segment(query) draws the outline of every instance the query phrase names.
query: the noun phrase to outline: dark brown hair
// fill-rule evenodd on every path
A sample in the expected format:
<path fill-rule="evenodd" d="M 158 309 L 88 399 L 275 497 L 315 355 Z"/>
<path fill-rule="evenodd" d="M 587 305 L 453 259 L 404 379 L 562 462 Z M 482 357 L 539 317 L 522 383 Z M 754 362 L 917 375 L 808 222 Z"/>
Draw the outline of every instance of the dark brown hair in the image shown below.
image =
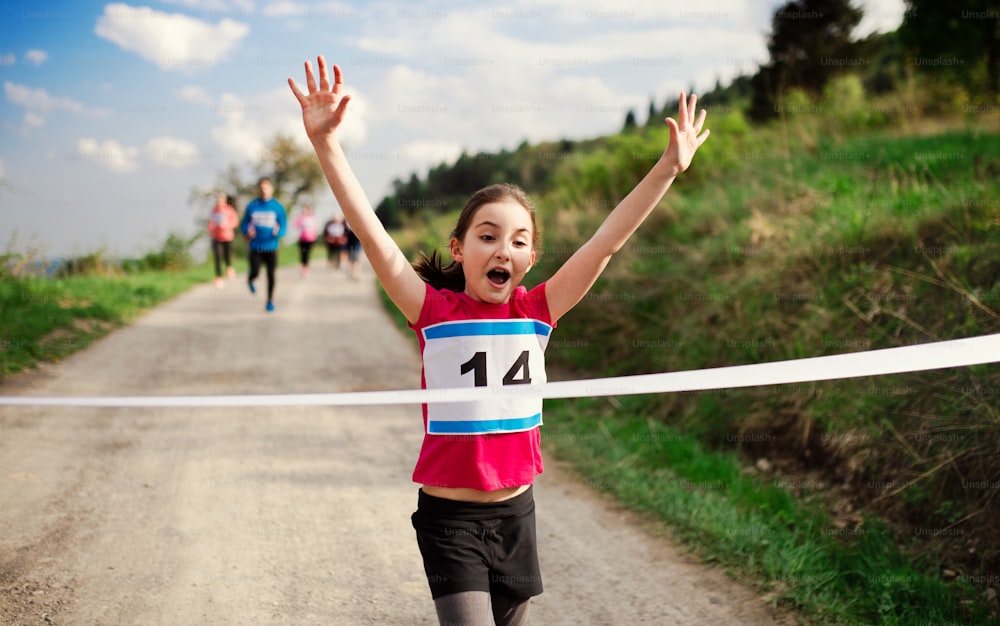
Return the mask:
<path fill-rule="evenodd" d="M 540 233 L 536 223 L 534 205 L 520 186 L 508 183 L 499 183 L 481 189 L 473 194 L 467 201 L 460 214 L 455 227 L 450 237 L 462 241 L 478 209 L 484 205 L 510 199 L 516 201 L 528 211 L 532 225 L 532 247 L 537 251 L 540 247 Z M 420 259 L 412 265 L 422 279 L 436 289 L 446 289 L 461 293 L 465 288 L 465 279 L 461 263 L 453 261 L 445 265 L 443 257 L 439 250 L 433 250 L 429 257 L 421 252 Z"/>

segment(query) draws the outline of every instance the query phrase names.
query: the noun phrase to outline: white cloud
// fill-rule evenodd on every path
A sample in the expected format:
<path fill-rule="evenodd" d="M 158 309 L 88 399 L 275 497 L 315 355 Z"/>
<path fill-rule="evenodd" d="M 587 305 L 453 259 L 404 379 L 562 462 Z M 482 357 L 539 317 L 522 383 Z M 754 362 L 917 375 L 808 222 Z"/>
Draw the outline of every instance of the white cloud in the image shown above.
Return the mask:
<path fill-rule="evenodd" d="M 16 55 L 13 53 L 7 53 L 0 55 L 0 66 L 5 66 L 14 65 L 16 62 Z"/>
<path fill-rule="evenodd" d="M 146 146 L 146 152 L 150 159 L 159 164 L 174 168 L 183 168 L 198 163 L 200 156 L 198 147 L 191 141 L 168 136 L 158 136 L 150 139 Z"/>
<path fill-rule="evenodd" d="M 130 146 L 126 146 L 113 139 L 109 139 L 102 142 L 92 138 L 80 138 L 77 143 L 77 150 L 80 155 L 105 167 L 112 171 L 121 173 L 133 171 L 137 168 L 137 157 L 139 152 L 137 148 Z"/>
<path fill-rule="evenodd" d="M 37 66 L 45 62 L 48 58 L 48 53 L 42 50 L 37 49 L 28 50 L 25 54 L 25 58 L 30 62 Z"/>
<path fill-rule="evenodd" d="M 227 157 L 241 161 L 257 161 L 266 145 L 278 134 L 290 136 L 303 146 L 311 149 L 303 128 L 301 116 L 293 95 L 286 87 L 246 97 L 240 97 L 233 94 L 223 94 L 211 108 L 222 120 L 222 125 L 212 129 L 211 136 L 215 144 L 220 147 Z M 365 98 L 352 89 L 346 89 L 352 97 L 348 115 L 338 134 L 345 147 L 358 145 L 364 142 L 367 136 L 367 106 Z"/>
<path fill-rule="evenodd" d="M 0 179 L 4 179 L 6 177 L 6 173 L 4 163 L 2 159 L 0 159 Z"/>
<path fill-rule="evenodd" d="M 82 103 L 68 98 L 60 98 L 51 96 L 45 89 L 35 89 L 5 81 L 4 86 L 6 96 L 8 101 L 18 104 L 31 111 L 46 113 L 57 110 L 62 110 L 77 113 L 84 113 L 87 109 Z"/>
<path fill-rule="evenodd" d="M 44 89 L 37 89 L 5 81 L 4 89 L 7 100 L 22 107 L 26 110 L 25 117 L 26 130 L 44 125 L 46 115 L 58 111 L 65 111 L 76 114 L 100 117 L 108 116 L 108 111 L 101 109 L 92 109 L 73 99 L 56 97 L 51 95 Z"/>
<path fill-rule="evenodd" d="M 463 148 L 461 144 L 455 141 L 416 140 L 408 142 L 401 147 L 402 155 L 422 167 L 432 166 L 444 162 L 453 163 L 462 153 Z"/>
<path fill-rule="evenodd" d="M 861 0 L 860 7 L 864 12 L 863 18 L 853 33 L 854 37 L 864 37 L 876 32 L 885 33 L 895 31 L 902 22 L 906 7 L 903 0 Z"/>
<path fill-rule="evenodd" d="M 175 92 L 176 97 L 181 100 L 188 103 L 200 105 L 209 106 L 215 102 L 215 98 L 202 87 L 197 85 L 186 85 Z"/>
<path fill-rule="evenodd" d="M 45 119 L 41 116 L 35 113 L 29 111 L 25 113 L 24 117 L 25 129 L 37 128 L 41 127 L 45 124 Z"/>
<path fill-rule="evenodd" d="M 287 0 L 281 0 L 283 1 L 273 2 L 265 6 L 262 11 L 263 15 L 269 17 L 300 17 L 306 15 L 310 10 L 309 6 L 299 2 L 295 2 Z"/>
<path fill-rule="evenodd" d="M 246 13 L 253 13 L 256 4 L 251 0 L 162 0 L 167 4 L 179 5 L 190 9 L 207 11 L 212 12 L 227 12 L 240 11 Z"/>
<path fill-rule="evenodd" d="M 249 32 L 248 25 L 226 18 L 214 25 L 185 15 L 160 12 L 148 7 L 134 7 L 120 3 L 107 5 L 95 28 L 96 34 L 132 52 L 164 69 L 188 69 L 214 65 L 221 61 Z"/>

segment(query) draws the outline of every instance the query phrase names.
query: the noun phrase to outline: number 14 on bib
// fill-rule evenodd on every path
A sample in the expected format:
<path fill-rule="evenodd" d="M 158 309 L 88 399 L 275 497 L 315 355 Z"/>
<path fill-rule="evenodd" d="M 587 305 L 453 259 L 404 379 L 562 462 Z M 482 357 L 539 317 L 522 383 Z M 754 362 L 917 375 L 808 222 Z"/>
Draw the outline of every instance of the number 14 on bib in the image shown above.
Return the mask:
<path fill-rule="evenodd" d="M 472 387 L 495 387 L 498 391 L 497 395 L 481 402 L 433 403 L 427 406 L 428 434 L 468 435 L 527 431 L 537 427 L 542 423 L 542 399 L 538 397 L 517 397 L 517 385 L 541 384 L 546 382 L 544 352 L 552 327 L 538 320 L 525 319 L 471 320 L 439 323 L 422 329 L 425 342 L 423 355 L 425 380 L 427 389 L 442 389 Z"/>

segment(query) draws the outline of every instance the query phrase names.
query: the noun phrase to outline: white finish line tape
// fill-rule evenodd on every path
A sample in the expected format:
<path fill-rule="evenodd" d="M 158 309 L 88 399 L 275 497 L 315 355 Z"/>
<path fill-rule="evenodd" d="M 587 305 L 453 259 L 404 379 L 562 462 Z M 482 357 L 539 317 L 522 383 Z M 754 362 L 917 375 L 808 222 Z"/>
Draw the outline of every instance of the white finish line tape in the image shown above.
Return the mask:
<path fill-rule="evenodd" d="M 761 386 L 884 375 L 1000 362 L 1000 333 L 971 338 L 844 354 L 765 363 L 676 372 L 554 382 L 537 385 L 511 385 L 500 387 L 485 387 L 304 394 L 85 397 L 0 396 L 0 406 L 173 407 L 347 406 L 486 401 L 500 394 L 513 394 L 524 397 L 565 398 L 631 395 Z"/>

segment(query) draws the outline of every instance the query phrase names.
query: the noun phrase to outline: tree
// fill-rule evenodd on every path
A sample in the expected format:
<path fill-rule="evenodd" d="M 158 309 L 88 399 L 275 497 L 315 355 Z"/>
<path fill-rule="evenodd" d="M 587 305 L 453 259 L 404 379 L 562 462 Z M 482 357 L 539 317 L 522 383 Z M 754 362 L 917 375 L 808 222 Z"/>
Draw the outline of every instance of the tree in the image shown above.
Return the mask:
<path fill-rule="evenodd" d="M 310 195 L 325 184 L 324 175 L 312 149 L 303 149 L 289 136 L 277 135 L 261 155 L 257 164 L 257 169 L 261 176 L 270 176 L 274 185 L 276 198 L 289 209 L 298 205 L 302 197 Z M 256 179 L 253 186 L 256 188 Z"/>
<path fill-rule="evenodd" d="M 637 123 L 635 111 L 633 109 L 629 109 L 625 118 L 623 128 L 623 132 L 633 131 L 637 126 Z"/>
<path fill-rule="evenodd" d="M 256 196 L 258 179 L 267 175 L 274 184 L 274 196 L 291 211 L 300 202 L 322 188 L 325 181 L 323 173 L 312 150 L 301 147 L 289 136 L 277 135 L 265 146 L 256 162 L 245 164 L 230 163 L 217 177 L 217 184 L 211 189 L 193 188 L 189 195 L 189 204 L 201 206 L 211 202 L 218 189 L 245 200 Z M 199 216 L 199 225 L 203 219 Z"/>
<path fill-rule="evenodd" d="M 922 72 L 946 72 L 962 81 L 972 93 L 985 89 L 995 96 L 1000 90 L 1000 22 L 997 18 L 997 5 L 995 0 L 957 0 L 945 3 L 938 0 L 906 0 L 907 10 L 899 30 L 900 38 L 910 55 L 910 61 Z"/>
<path fill-rule="evenodd" d="M 772 31 L 768 39 L 769 62 L 760 68 L 751 80 L 753 93 L 750 116 L 758 120 L 774 117 L 777 112 L 777 105 L 788 90 L 798 88 L 815 95 L 819 95 L 830 77 L 848 67 L 864 62 L 857 57 L 858 49 L 852 38 L 852 32 L 862 18 L 862 11 L 852 6 L 849 0 L 792 0 L 778 9 L 772 19 Z"/>

